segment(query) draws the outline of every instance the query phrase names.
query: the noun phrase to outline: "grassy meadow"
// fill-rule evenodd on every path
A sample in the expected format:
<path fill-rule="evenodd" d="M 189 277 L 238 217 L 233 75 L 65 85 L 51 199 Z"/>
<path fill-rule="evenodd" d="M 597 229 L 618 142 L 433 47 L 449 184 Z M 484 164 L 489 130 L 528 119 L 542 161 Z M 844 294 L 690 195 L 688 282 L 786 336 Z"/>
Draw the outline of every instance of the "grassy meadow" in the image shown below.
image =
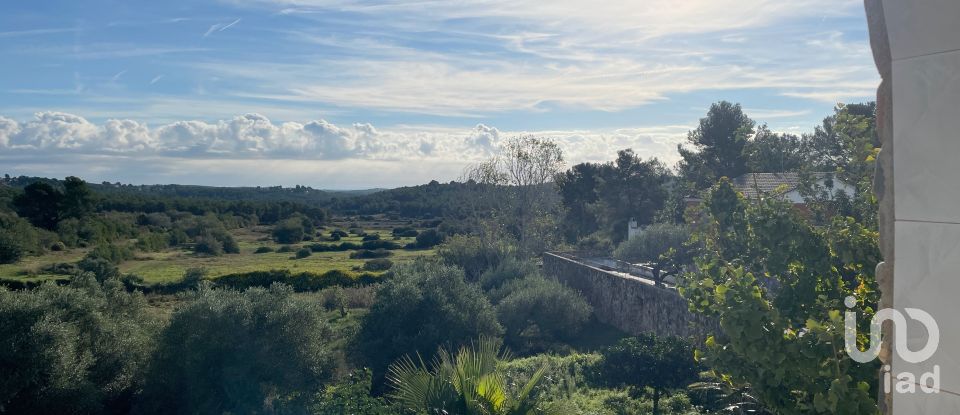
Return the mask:
<path fill-rule="evenodd" d="M 361 244 L 363 238 L 355 233 L 379 234 L 382 240 L 392 241 L 402 246 L 415 241 L 413 237 L 395 237 L 390 233 L 395 226 L 410 226 L 403 222 L 382 221 L 356 222 L 336 221 L 323 229 L 319 229 L 313 241 L 305 241 L 299 244 L 285 245 L 274 242 L 270 234 L 272 228 L 268 226 L 258 226 L 234 229 L 230 231 L 240 247 L 240 253 L 215 256 L 196 254 L 187 247 L 172 248 L 156 252 L 146 252 L 136 251 L 134 258 L 118 265 L 122 274 L 131 274 L 141 277 L 146 284 L 162 284 L 180 281 L 189 268 L 205 268 L 208 278 L 214 279 L 223 275 L 271 270 L 289 270 L 294 273 L 307 272 L 320 274 L 332 270 L 339 270 L 355 274 L 361 273 L 366 259 L 350 259 L 351 250 L 345 251 L 313 252 L 309 257 L 297 259 L 294 254 L 298 249 L 315 243 L 336 244 L 347 242 Z M 0 279 L 34 282 L 68 278 L 62 274 L 51 273 L 49 269 L 56 264 L 77 262 L 88 252 L 89 248 L 75 248 L 57 252 L 51 251 L 39 256 L 30 256 L 17 263 L 0 265 Z M 388 259 L 397 264 L 422 256 L 434 255 L 434 250 L 416 250 L 396 249 Z M 352 233 L 336 242 L 326 240 L 332 230 L 339 229 L 346 230 L 352 226 L 363 231 Z M 254 253 L 260 247 L 269 247 L 273 252 Z M 276 252 L 284 246 L 290 247 L 288 252 Z"/>

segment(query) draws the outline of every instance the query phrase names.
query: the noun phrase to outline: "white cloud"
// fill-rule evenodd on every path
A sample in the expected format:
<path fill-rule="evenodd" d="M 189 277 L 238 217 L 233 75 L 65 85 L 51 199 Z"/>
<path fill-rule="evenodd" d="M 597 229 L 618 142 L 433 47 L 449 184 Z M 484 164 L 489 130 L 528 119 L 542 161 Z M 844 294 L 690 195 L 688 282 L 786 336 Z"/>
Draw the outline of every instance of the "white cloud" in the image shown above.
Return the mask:
<path fill-rule="evenodd" d="M 179 121 L 154 127 L 132 120 L 108 120 L 99 126 L 79 116 L 65 113 L 45 112 L 36 114 L 33 120 L 20 122 L 0 116 L 0 148 L 11 154 L 57 155 L 78 154 L 117 157 L 170 157 L 201 160 L 235 159 L 240 160 L 363 160 L 391 162 L 467 163 L 485 159 L 494 154 L 506 136 L 532 134 L 553 139 L 562 147 L 569 162 L 610 160 L 618 149 L 633 148 L 644 157 L 658 157 L 669 162 L 676 161 L 675 146 L 690 127 L 682 125 L 600 131 L 575 130 L 563 131 L 501 131 L 495 127 L 482 124 L 469 128 L 403 126 L 383 131 L 366 122 L 341 127 L 321 119 L 304 123 L 290 122 L 278 124 L 259 114 L 248 114 L 217 122 Z"/>

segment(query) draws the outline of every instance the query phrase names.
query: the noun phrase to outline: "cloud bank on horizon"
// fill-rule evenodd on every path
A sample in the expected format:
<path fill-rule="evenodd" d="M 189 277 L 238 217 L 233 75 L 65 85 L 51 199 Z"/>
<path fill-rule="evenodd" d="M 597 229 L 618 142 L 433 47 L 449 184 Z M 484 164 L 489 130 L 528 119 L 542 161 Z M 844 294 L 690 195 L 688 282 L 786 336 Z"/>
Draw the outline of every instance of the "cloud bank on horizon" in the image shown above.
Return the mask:
<path fill-rule="evenodd" d="M 203 2 L 177 0 L 121 8 L 105 0 L 78 3 L 57 0 L 41 9 L 27 2 L 4 5 L 0 21 L 0 52 L 8 58 L 0 82 L 0 161 L 8 173 L 51 176 L 74 174 L 93 180 L 157 183 L 170 182 L 231 185 L 296 183 L 331 188 L 394 186 L 457 178 L 465 163 L 490 156 L 503 137 L 527 132 L 557 139 L 570 162 L 610 160 L 622 147 L 672 163 L 677 160 L 676 146 L 712 102 L 723 99 L 742 103 L 752 117 L 778 131 L 807 132 L 838 103 L 871 100 L 879 79 L 872 64 L 861 2 L 854 0 L 713 0 L 621 2 L 560 0 L 548 3 L 525 0 L 400 1 L 340 0 L 230 0 Z"/>

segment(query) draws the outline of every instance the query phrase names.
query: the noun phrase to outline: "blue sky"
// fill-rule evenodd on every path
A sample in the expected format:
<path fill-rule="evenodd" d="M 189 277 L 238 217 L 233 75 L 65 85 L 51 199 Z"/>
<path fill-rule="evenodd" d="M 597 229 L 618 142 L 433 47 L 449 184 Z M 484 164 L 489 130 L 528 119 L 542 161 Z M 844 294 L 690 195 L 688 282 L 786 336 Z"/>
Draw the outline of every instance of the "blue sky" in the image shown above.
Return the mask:
<path fill-rule="evenodd" d="M 490 156 L 500 141 L 514 134 L 531 133 L 553 138 L 563 146 L 568 163 L 609 160 L 621 148 L 632 148 L 644 157 L 658 157 L 672 164 L 677 159 L 676 146 L 715 100 L 739 101 L 754 119 L 778 131 L 807 133 L 838 103 L 870 100 L 879 79 L 872 63 L 860 0 L 719 0 L 569 1 L 498 0 L 398 1 L 339 0 L 93 1 L 5 2 L 0 15 L 0 143 L 0 173 L 60 176 L 75 174 L 96 181 L 238 185 L 304 184 L 324 188 L 386 187 L 457 178 L 465 164 Z"/>

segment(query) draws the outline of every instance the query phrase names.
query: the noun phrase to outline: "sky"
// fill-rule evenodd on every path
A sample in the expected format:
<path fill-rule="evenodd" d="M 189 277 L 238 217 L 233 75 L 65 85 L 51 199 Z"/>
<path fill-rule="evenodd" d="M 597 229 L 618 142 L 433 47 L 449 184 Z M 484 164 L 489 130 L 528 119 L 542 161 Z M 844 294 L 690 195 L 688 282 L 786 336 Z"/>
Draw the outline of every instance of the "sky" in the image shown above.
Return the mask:
<path fill-rule="evenodd" d="M 879 80 L 870 52 L 861 0 L 635 0 L 631 1 L 513 0 L 222 0 L 4 1 L 0 12 L 0 173 L 54 177 L 76 175 L 91 181 L 220 185 L 304 185 L 327 189 L 390 187 L 458 179 L 466 165 L 490 157 L 511 135 L 532 134 L 553 139 L 563 148 L 567 164 L 613 160 L 618 149 L 631 148 L 643 158 L 656 157 L 672 166 L 678 159 L 677 147 L 714 101 L 740 102 L 750 117 L 778 132 L 808 133 L 840 102 L 871 101 Z"/>

